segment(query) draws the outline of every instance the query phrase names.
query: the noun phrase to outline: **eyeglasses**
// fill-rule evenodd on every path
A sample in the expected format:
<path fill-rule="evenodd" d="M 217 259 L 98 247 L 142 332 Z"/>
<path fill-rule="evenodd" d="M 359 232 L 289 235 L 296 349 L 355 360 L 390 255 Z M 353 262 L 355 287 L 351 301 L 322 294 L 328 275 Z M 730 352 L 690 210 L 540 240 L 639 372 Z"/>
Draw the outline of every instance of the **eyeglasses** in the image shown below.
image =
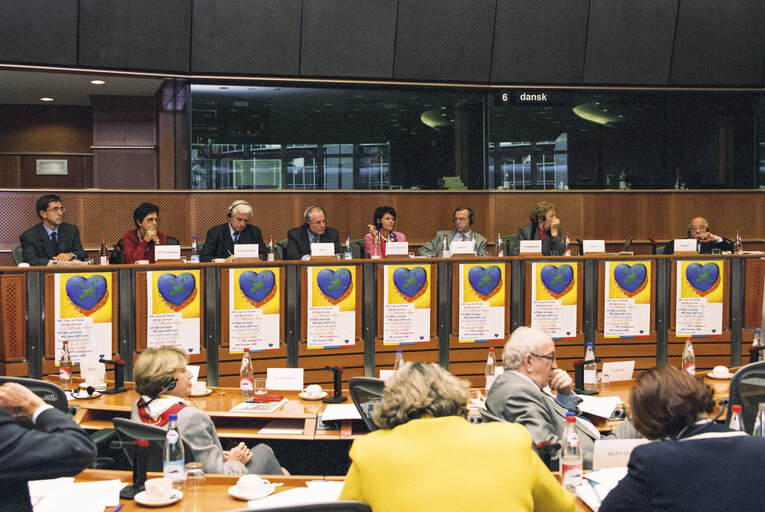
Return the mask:
<path fill-rule="evenodd" d="M 707 226 L 690 226 L 689 229 L 690 231 L 695 232 L 702 232 L 707 230 Z"/>
<path fill-rule="evenodd" d="M 63 214 L 64 212 L 65 214 L 65 208 L 61 207 L 53 207 L 55 208 L 50 208 L 44 211 L 48 212 L 52 212 L 56 213 L 59 212 Z"/>
<path fill-rule="evenodd" d="M 556 356 L 554 353 L 550 355 L 544 355 L 533 353 L 529 354 L 535 357 L 547 359 L 554 362 L 556 360 Z"/>

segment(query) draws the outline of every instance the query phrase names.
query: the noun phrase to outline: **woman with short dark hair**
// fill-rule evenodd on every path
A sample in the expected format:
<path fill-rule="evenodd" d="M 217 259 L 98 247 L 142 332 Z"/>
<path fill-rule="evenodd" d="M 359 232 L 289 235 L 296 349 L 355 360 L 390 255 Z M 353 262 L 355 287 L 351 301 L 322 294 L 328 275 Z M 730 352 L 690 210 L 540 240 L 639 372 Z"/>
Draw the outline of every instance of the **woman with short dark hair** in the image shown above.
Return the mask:
<path fill-rule="evenodd" d="M 406 238 L 404 234 L 395 230 L 396 212 L 394 208 L 390 206 L 380 206 L 374 211 L 373 218 L 373 223 L 368 225 L 368 232 L 365 236 L 365 246 L 368 256 L 371 257 L 375 254 L 381 257 L 386 256 L 386 246 L 387 242 L 406 242 Z"/>
<path fill-rule="evenodd" d="M 159 212 L 159 206 L 149 203 L 143 203 L 135 209 L 133 216 L 134 222 L 136 229 L 128 231 L 123 235 L 123 263 L 134 263 L 140 260 L 148 260 L 153 263 L 155 261 L 154 250 L 155 245 L 167 245 L 166 236 L 157 229 L 159 220 L 158 216 Z"/>
<path fill-rule="evenodd" d="M 627 475 L 606 497 L 600 507 L 600 512 L 631 511 L 762 510 L 765 499 L 765 488 L 752 480 L 752 468 L 759 468 L 765 461 L 765 438 L 747 436 L 744 432 L 732 431 L 723 425 L 714 422 L 709 416 L 714 409 L 713 393 L 710 388 L 683 370 L 669 366 L 653 367 L 640 375 L 631 393 L 630 414 L 633 425 L 647 438 L 660 441 L 638 446 L 631 453 Z"/>

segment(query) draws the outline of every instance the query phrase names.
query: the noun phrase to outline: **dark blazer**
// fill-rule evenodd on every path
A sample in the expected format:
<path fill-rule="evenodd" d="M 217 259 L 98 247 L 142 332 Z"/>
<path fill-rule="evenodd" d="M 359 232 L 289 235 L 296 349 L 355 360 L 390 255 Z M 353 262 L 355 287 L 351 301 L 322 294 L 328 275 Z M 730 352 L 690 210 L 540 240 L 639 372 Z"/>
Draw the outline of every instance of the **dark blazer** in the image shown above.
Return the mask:
<path fill-rule="evenodd" d="M 87 260 L 87 254 L 83 249 L 80 241 L 79 230 L 74 224 L 62 223 L 58 229 L 58 252 L 54 250 L 54 245 L 44 228 L 42 222 L 20 234 L 20 242 L 22 247 L 23 261 L 33 266 L 45 266 L 54 257 L 61 253 L 73 253 L 76 259 Z"/>
<path fill-rule="evenodd" d="M 754 477 L 765 461 L 765 439 L 730 431 L 724 426 L 712 423 L 705 427 L 697 427 L 694 435 L 677 440 L 667 440 L 637 446 L 632 452 L 628 464 L 628 474 L 604 499 L 599 510 L 603 512 L 626 511 L 747 511 L 762 510 L 765 503 L 765 487 Z"/>
<path fill-rule="evenodd" d="M 96 456 L 96 448 L 87 433 L 78 426 L 64 413 L 54 408 L 45 410 L 37 417 L 36 429 L 28 429 L 17 422 L 4 408 L 0 408 L 0 472 L 3 482 L 0 486 L 0 512 L 32 511 L 27 484 L 29 480 L 45 479 L 76 475 L 89 465 Z"/>
<path fill-rule="evenodd" d="M 308 224 L 303 225 L 289 230 L 287 234 L 288 239 L 286 252 L 284 258 L 286 260 L 299 260 L 305 255 L 310 253 L 310 243 L 308 235 Z M 337 230 L 326 226 L 324 234 L 319 237 L 319 243 L 334 243 L 335 249 L 335 254 L 341 254 L 342 250 L 339 240 L 339 235 Z"/>
<path fill-rule="evenodd" d="M 229 223 L 225 223 L 213 227 L 208 230 L 203 246 L 200 252 L 200 262 L 209 262 L 216 258 L 226 258 L 234 253 L 234 246 L 230 231 Z M 244 244 L 259 244 L 259 255 L 261 259 L 265 259 L 267 251 L 266 245 L 263 240 L 260 228 L 248 223 L 240 233 L 239 243 Z"/>
<path fill-rule="evenodd" d="M 531 224 L 518 229 L 518 235 L 510 249 L 510 256 L 515 256 L 519 255 L 520 249 L 520 242 L 523 240 L 540 240 L 538 229 L 536 225 Z M 559 228 L 558 236 L 553 237 L 548 230 L 547 237 L 542 242 L 542 255 L 549 256 L 551 251 L 555 250 L 562 256 L 565 250 L 565 244 L 561 239 L 562 230 Z"/>
<path fill-rule="evenodd" d="M 734 242 L 722 236 L 720 242 L 703 242 L 698 245 L 700 254 L 711 254 L 713 248 L 719 248 L 721 252 L 728 251 L 732 253 L 734 250 Z M 674 254 L 674 240 L 670 240 L 665 246 L 663 254 L 668 255 Z"/>

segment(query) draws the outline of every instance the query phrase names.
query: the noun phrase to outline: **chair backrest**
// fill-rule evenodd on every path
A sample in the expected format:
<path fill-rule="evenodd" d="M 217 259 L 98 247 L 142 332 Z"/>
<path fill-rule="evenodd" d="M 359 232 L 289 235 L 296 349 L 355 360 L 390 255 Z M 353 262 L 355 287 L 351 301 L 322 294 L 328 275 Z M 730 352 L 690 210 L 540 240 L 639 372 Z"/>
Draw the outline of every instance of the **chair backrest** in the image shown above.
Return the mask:
<path fill-rule="evenodd" d="M 482 422 L 486 423 L 491 422 L 508 422 L 506 419 L 495 415 L 491 413 L 486 409 L 480 406 L 478 409 L 482 419 Z"/>
<path fill-rule="evenodd" d="M 505 235 L 501 237 L 503 247 L 504 255 L 509 256 L 513 246 L 518 238 L 517 235 Z"/>
<path fill-rule="evenodd" d="M 180 241 L 176 238 L 168 236 L 166 236 L 167 245 L 180 245 Z M 198 246 L 199 248 L 199 243 Z"/>
<path fill-rule="evenodd" d="M 288 239 L 283 239 L 285 240 L 281 240 L 275 245 L 275 249 L 277 253 L 279 261 L 284 259 L 284 253 L 286 250 Z"/>
<path fill-rule="evenodd" d="M 746 432 L 751 434 L 753 430 L 756 416 L 758 411 L 758 404 L 765 401 L 765 360 L 760 362 L 752 363 L 742 367 L 735 373 L 731 381 L 729 391 L 729 401 L 730 405 L 738 404 L 742 405 L 742 416 Z M 730 413 L 726 420 L 726 424 L 728 424 L 730 417 Z"/>
<path fill-rule="evenodd" d="M 123 239 L 119 239 L 114 245 L 113 250 L 109 257 L 109 264 L 112 265 L 119 264 L 123 263 Z"/>
<path fill-rule="evenodd" d="M 352 377 L 349 382 L 349 393 L 354 404 L 368 429 L 373 432 L 379 428 L 372 420 L 373 411 L 375 406 L 381 399 L 385 383 L 381 379 L 366 377 Z"/>
<path fill-rule="evenodd" d="M 30 378 L 0 376 L 0 385 L 9 382 L 14 382 L 23 385 L 42 398 L 44 402 L 66 413 L 69 413 L 68 405 L 68 401 L 64 390 L 52 383 Z"/>
<path fill-rule="evenodd" d="M 164 443 L 166 436 L 166 430 L 160 427 L 150 425 L 124 418 L 113 418 L 113 424 L 117 432 L 118 439 L 124 442 L 128 442 L 141 439 L 149 442 L 149 450 L 147 458 L 147 471 L 162 471 Z M 118 467 L 118 469 L 132 469 L 132 464 L 133 460 L 132 455 L 128 450 L 123 448 L 122 452 L 125 460 L 121 465 L 124 464 L 124 467 Z M 194 462 L 193 454 L 187 443 L 182 439 L 184 446 L 184 452 L 185 462 Z"/>
<path fill-rule="evenodd" d="M 353 259 L 362 259 L 366 257 L 365 241 L 362 237 L 361 239 L 357 239 L 351 240 L 351 247 L 352 255 Z"/>
<path fill-rule="evenodd" d="M 22 247 L 20 243 L 18 243 L 13 246 L 12 251 L 12 256 L 14 261 L 18 266 L 18 264 L 23 262 L 23 252 Z"/>
<path fill-rule="evenodd" d="M 297 505 L 286 505 L 267 508 L 245 509 L 240 509 L 229 511 L 232 512 L 329 512 L 372 512 L 371 507 L 363 502 L 350 500 L 342 500 L 329 502 L 325 501 L 314 503 L 308 503 Z"/>

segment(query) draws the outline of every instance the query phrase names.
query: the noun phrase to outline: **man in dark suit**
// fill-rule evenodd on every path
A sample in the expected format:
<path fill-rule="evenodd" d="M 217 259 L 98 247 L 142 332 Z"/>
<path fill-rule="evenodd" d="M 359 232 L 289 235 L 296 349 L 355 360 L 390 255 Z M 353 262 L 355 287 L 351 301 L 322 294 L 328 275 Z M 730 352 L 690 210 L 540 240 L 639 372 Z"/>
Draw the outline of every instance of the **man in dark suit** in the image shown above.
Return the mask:
<path fill-rule="evenodd" d="M 63 222 L 65 210 L 59 196 L 50 193 L 39 198 L 36 203 L 36 210 L 42 222 L 29 229 L 20 235 L 20 242 L 22 247 L 23 261 L 33 266 L 44 266 L 53 262 L 64 262 L 87 259 L 87 253 L 83 250 L 80 240 L 79 231 L 76 226 Z"/>
<path fill-rule="evenodd" d="M 303 256 L 311 254 L 310 243 L 334 243 L 334 253 L 339 255 L 342 251 L 340 244 L 338 231 L 332 228 L 326 227 L 326 218 L 324 210 L 319 206 L 309 206 L 304 213 L 305 224 L 288 231 L 288 240 L 286 252 L 284 260 L 300 260 Z"/>
<path fill-rule="evenodd" d="M 734 243 L 730 240 L 724 237 L 714 234 L 710 231 L 707 219 L 700 217 L 695 217 L 690 220 L 688 225 L 687 238 L 695 238 L 697 241 L 697 251 L 702 254 L 711 254 L 713 249 L 720 249 L 721 252 L 728 252 L 732 253 L 734 250 Z M 670 240 L 665 246 L 663 254 L 670 255 L 674 253 L 674 240 Z"/>
<path fill-rule="evenodd" d="M 231 204 L 227 215 L 230 220 L 226 223 L 215 226 L 208 230 L 200 255 L 200 261 L 209 262 L 218 258 L 225 258 L 226 262 L 232 262 L 234 258 L 234 244 L 259 244 L 259 258 L 265 259 L 267 251 L 260 229 L 256 226 L 249 224 L 253 211 L 252 206 L 244 200 L 236 200 Z"/>
<path fill-rule="evenodd" d="M 96 447 L 86 432 L 64 413 L 44 403 L 42 399 L 27 388 L 17 383 L 6 383 L 0 387 L 0 473 L 4 482 L 0 486 L 0 511 L 32 511 L 28 487 L 28 480 L 48 479 L 75 475 L 91 464 L 96 455 Z M 16 418 L 31 418 L 36 428 L 29 429 L 17 422 Z"/>

